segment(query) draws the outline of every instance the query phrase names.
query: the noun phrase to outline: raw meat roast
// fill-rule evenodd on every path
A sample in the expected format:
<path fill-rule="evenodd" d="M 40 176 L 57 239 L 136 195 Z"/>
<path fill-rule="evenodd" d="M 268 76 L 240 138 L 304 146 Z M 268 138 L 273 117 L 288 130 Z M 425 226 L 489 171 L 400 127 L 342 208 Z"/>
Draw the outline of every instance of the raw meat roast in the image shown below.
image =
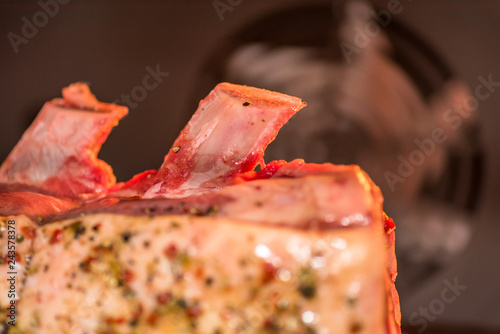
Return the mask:
<path fill-rule="evenodd" d="M 139 174 L 127 182 L 117 184 L 110 166 L 97 158 L 98 151 L 113 127 L 128 112 L 125 107 L 99 102 L 84 83 L 75 83 L 63 90 L 63 98 L 49 101 L 0 168 L 1 321 L 5 332 L 26 334 L 191 333 L 209 334 L 236 333 L 327 334 L 354 333 L 376 334 L 401 333 L 398 296 L 393 283 L 397 275 L 394 251 L 394 223 L 383 212 L 381 191 L 358 166 L 306 163 L 302 160 L 263 162 L 264 150 L 284 124 L 305 105 L 300 99 L 266 90 L 224 83 L 218 85 L 199 105 L 198 109 L 168 152 L 160 169 Z"/>

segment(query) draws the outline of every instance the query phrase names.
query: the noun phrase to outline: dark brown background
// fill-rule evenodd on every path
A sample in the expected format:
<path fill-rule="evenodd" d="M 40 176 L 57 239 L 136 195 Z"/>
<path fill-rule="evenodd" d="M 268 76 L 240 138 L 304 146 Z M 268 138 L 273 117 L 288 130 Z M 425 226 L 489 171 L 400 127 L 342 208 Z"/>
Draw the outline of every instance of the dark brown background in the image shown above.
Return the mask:
<path fill-rule="evenodd" d="M 59 96 L 61 88 L 74 81 L 88 81 L 97 97 L 104 101 L 112 101 L 141 83 L 147 66 L 155 67 L 159 63 L 161 70 L 171 74 L 119 124 L 103 147 L 100 157 L 112 165 L 120 181 L 124 180 L 141 171 L 158 167 L 171 144 L 197 106 L 189 99 L 203 60 L 212 50 L 217 41 L 231 34 L 234 30 L 265 12 L 285 7 L 293 2 L 285 0 L 244 0 L 220 20 L 211 0 L 133 1 L 97 1 L 71 0 L 25 45 L 20 45 L 16 55 L 7 38 L 9 32 L 20 34 L 23 16 L 30 19 L 40 8 L 36 1 L 0 1 L 0 161 L 5 158 L 46 100 Z M 460 284 L 467 285 L 467 290 L 429 325 L 453 325 L 468 333 L 480 333 L 475 328 L 490 328 L 497 333 L 500 326 L 500 226 L 498 217 L 500 213 L 500 176 L 500 89 L 480 105 L 481 131 L 487 157 L 486 180 L 479 211 L 474 217 L 474 234 L 470 247 L 447 271 L 402 301 L 403 321 L 407 323 L 411 314 L 440 296 L 444 279 L 452 280 L 456 276 Z M 500 82 L 500 41 L 500 1 L 463 1 L 401 0 L 403 11 L 398 17 L 432 44 L 471 87 L 475 87 L 478 76 L 492 74 L 494 79 Z M 416 332 L 421 327 L 408 325 L 407 330 Z M 381 6 L 387 6 L 385 1 L 376 1 Z"/>

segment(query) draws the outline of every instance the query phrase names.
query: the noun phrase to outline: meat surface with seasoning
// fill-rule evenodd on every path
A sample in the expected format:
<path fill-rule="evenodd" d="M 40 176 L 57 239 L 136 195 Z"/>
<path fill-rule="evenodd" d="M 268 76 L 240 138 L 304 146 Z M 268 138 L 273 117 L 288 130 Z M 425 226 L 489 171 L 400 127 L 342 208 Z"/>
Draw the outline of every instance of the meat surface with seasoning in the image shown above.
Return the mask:
<path fill-rule="evenodd" d="M 383 200 L 380 190 L 357 165 L 310 164 L 302 160 L 264 162 L 264 151 L 283 125 L 306 104 L 298 98 L 251 87 L 221 83 L 200 103 L 198 109 L 172 146 L 159 169 L 144 172 L 123 183 L 116 183 L 111 167 L 97 158 L 98 151 L 113 127 L 128 112 L 125 107 L 99 102 L 84 83 L 76 83 L 63 90 L 63 98 L 48 102 L 0 168 L 0 271 L 7 275 L 13 262 L 16 269 L 15 295 L 0 295 L 1 320 L 5 332 L 29 334 L 185 333 L 214 334 L 261 333 L 306 334 L 352 333 L 385 334 L 401 333 L 399 301 L 394 284 L 397 274 L 394 246 L 394 223 L 383 211 Z M 16 244 L 16 258 L 10 260 L 8 251 L 11 244 Z M 9 224 L 15 225 L 15 243 L 9 236 Z M 0 286 L 8 291 L 10 283 L 2 281 Z M 9 317 L 11 305 L 15 306 L 16 314 Z"/>

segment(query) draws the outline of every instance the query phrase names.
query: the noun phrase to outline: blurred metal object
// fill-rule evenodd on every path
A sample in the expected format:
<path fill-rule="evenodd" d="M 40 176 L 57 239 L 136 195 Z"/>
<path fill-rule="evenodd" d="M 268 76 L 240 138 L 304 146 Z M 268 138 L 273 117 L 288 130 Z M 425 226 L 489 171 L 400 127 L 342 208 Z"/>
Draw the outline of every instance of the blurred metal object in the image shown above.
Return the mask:
<path fill-rule="evenodd" d="M 298 96 L 308 103 L 308 107 L 292 119 L 266 151 L 266 160 L 303 158 L 310 162 L 356 163 L 365 169 L 383 191 L 388 214 L 394 217 L 398 227 L 397 248 L 400 277 L 398 284 L 402 298 L 450 263 L 467 246 L 473 227 L 468 215 L 477 207 L 483 168 L 483 156 L 476 119 L 477 109 L 470 105 L 471 92 L 432 48 L 397 19 L 397 12 L 381 17 L 388 9 L 374 8 L 365 1 L 343 1 L 332 4 L 309 4 L 270 14 L 249 24 L 216 47 L 202 72 L 193 99 L 197 100 L 217 82 L 226 81 L 255 86 Z"/>

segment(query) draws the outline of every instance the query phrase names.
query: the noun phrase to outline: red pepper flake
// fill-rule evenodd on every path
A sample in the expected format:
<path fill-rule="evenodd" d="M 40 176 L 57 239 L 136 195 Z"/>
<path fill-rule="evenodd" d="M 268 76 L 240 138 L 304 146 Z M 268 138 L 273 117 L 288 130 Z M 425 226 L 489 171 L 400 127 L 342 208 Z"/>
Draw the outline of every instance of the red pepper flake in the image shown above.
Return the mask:
<path fill-rule="evenodd" d="M 178 249 L 176 245 L 173 243 L 172 243 L 165 247 L 164 252 L 165 256 L 171 260 L 172 260 L 176 257 L 178 253 Z"/>
<path fill-rule="evenodd" d="M 92 230 L 97 232 L 100 228 L 101 228 L 102 224 L 101 222 L 97 223 L 92 227 Z"/>
<path fill-rule="evenodd" d="M 28 226 L 24 226 L 20 228 L 21 234 L 25 236 L 28 239 L 32 239 L 35 237 L 36 233 L 36 229 Z"/>
<path fill-rule="evenodd" d="M 159 293 L 161 294 L 157 295 L 156 300 L 158 304 L 163 305 L 169 303 L 172 299 L 173 296 L 171 292 L 165 292 L 163 293 Z"/>
<path fill-rule="evenodd" d="M 269 317 L 263 321 L 263 325 L 262 325 L 264 329 L 272 331 L 277 331 L 279 328 L 276 322 L 273 318 Z"/>
<path fill-rule="evenodd" d="M 384 223 L 384 229 L 387 234 L 391 233 L 395 228 L 395 225 L 393 219 L 387 216 L 384 211 L 384 213 L 383 214 L 385 222 Z"/>
<path fill-rule="evenodd" d="M 112 325 L 113 324 L 123 324 L 125 323 L 125 319 L 126 318 L 122 317 L 117 318 L 109 317 L 105 319 L 106 324 Z"/>
<path fill-rule="evenodd" d="M 264 261 L 262 265 L 262 283 L 264 284 L 268 283 L 273 280 L 276 274 L 277 270 L 277 269 L 272 263 L 265 261 Z"/>
<path fill-rule="evenodd" d="M 204 277 L 204 268 L 201 266 L 200 266 L 195 269 L 194 274 L 196 278 L 201 279 Z"/>
<path fill-rule="evenodd" d="M 189 318 L 195 318 L 200 316 L 203 312 L 203 311 L 199 303 L 195 303 L 191 305 L 186 309 L 186 313 Z"/>
<path fill-rule="evenodd" d="M 158 314 L 154 313 L 153 313 L 149 316 L 148 317 L 146 321 L 148 324 L 149 325 L 154 325 L 156 323 L 158 316 Z"/>
<path fill-rule="evenodd" d="M 129 282 L 131 282 L 135 279 L 135 275 L 132 271 L 128 270 L 124 270 L 123 272 L 122 270 L 121 276 L 123 280 L 124 281 L 128 283 Z"/>
<path fill-rule="evenodd" d="M 61 229 L 58 229 L 54 231 L 51 237 L 49 242 L 50 244 L 54 244 L 59 242 L 61 241 L 63 236 L 62 231 Z"/>
<path fill-rule="evenodd" d="M 20 255 L 17 253 L 16 252 L 15 256 L 11 256 L 7 255 L 3 258 L 3 262 L 0 261 L 0 265 L 2 263 L 9 263 L 9 261 L 15 261 L 15 263 L 19 263 L 21 258 L 20 259 Z"/>

